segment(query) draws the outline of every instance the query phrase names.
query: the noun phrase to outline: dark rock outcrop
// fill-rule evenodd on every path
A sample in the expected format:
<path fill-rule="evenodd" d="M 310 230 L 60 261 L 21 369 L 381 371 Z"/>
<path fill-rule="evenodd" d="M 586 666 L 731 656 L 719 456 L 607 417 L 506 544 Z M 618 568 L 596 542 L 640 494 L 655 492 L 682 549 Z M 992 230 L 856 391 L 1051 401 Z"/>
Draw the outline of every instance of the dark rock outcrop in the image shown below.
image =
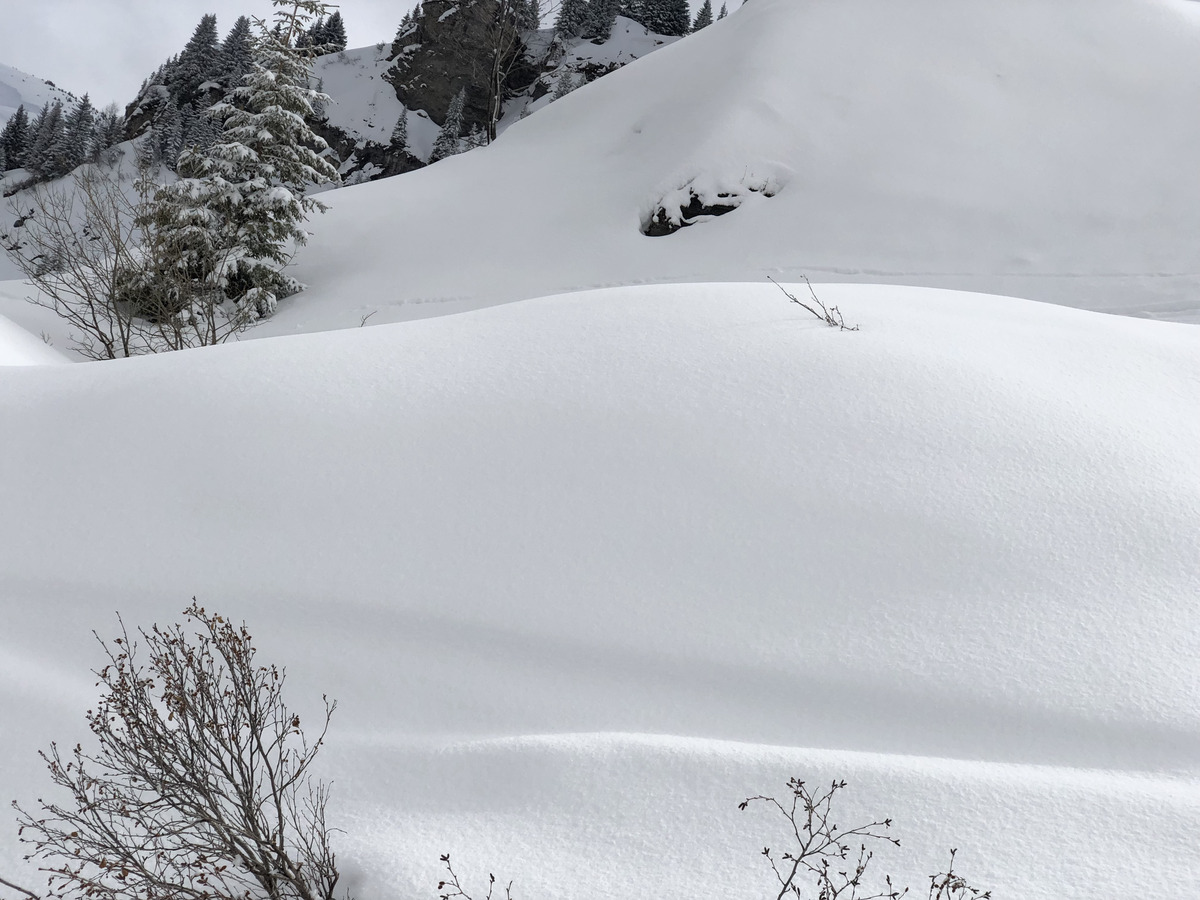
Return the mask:
<path fill-rule="evenodd" d="M 421 13 L 415 24 L 393 42 L 389 58 L 394 63 L 384 76 L 394 87 L 398 99 L 410 110 L 425 110 L 435 122 L 444 122 L 449 105 L 459 90 L 465 89 L 464 122 L 467 131 L 474 125 L 486 129 L 493 90 L 491 80 L 494 55 L 499 52 L 504 94 L 526 86 L 537 76 L 537 70 L 524 60 L 525 48 L 513 22 L 501 15 L 501 7 L 497 0 L 425 0 Z"/>

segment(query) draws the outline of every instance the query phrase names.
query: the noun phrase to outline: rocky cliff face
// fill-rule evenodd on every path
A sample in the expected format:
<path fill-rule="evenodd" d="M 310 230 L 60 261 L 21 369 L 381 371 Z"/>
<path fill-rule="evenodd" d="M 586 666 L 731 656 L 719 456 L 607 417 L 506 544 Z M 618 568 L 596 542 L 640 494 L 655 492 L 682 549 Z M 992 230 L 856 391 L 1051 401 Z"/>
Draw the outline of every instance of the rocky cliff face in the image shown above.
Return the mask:
<path fill-rule="evenodd" d="M 493 57 L 499 54 L 501 70 L 506 73 L 503 86 L 506 93 L 527 87 L 538 73 L 525 59 L 525 47 L 510 17 L 504 15 L 499 0 L 425 0 L 422 13 L 415 24 L 393 42 L 389 58 L 394 63 L 384 77 L 394 86 L 398 100 L 410 109 L 423 109 L 436 121 L 443 122 L 450 102 L 460 89 L 466 89 L 464 120 L 468 130 L 474 125 L 487 127 Z"/>

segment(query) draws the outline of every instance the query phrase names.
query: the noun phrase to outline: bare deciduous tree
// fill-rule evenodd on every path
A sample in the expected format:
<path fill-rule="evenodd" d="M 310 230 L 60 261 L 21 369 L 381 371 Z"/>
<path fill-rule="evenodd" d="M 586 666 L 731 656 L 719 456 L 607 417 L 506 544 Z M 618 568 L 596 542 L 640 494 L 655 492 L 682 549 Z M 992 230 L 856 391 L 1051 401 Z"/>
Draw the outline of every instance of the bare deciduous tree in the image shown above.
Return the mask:
<path fill-rule="evenodd" d="M 41 802 L 36 814 L 17 807 L 22 841 L 34 848 L 27 858 L 44 863 L 52 896 L 92 900 L 333 900 L 339 876 L 325 821 L 327 788 L 310 774 L 336 704 L 326 700 L 324 721 L 314 743 L 307 742 L 297 717 L 282 701 L 283 669 L 258 663 L 248 630 L 202 608 L 193 601 L 184 614 L 194 628 L 177 624 L 129 634 L 124 625 L 111 643 L 98 638 L 108 662 L 97 672 L 102 698 L 86 718 L 99 749 L 87 750 L 81 744 L 64 753 L 54 744 L 42 754 L 55 786 L 71 795 L 71 803 Z"/>

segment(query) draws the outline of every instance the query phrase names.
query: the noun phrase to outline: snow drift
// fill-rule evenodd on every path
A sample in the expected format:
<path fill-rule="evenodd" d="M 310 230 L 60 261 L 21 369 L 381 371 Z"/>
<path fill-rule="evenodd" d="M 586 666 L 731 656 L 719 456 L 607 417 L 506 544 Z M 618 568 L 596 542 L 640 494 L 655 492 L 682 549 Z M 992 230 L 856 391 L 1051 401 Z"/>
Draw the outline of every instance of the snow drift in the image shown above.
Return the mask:
<path fill-rule="evenodd" d="M 26 797 L 37 780 L 33 746 L 77 734 L 90 696 L 88 628 L 110 626 L 114 608 L 136 623 L 173 618 L 190 597 L 246 618 L 270 656 L 289 665 L 299 693 L 329 692 L 341 701 L 330 767 L 363 897 L 428 890 L 438 850 L 503 853 L 520 883 L 569 896 L 617 896 L 641 878 L 696 894 L 714 869 L 727 896 L 758 896 L 760 826 L 738 832 L 737 797 L 780 784 L 797 766 L 831 778 L 847 767 L 863 779 L 862 808 L 897 816 L 931 868 L 949 844 L 972 846 L 981 880 L 1013 897 L 1071 897 L 1072 873 L 1052 867 L 1046 848 L 1093 868 L 1088 897 L 1126 897 L 1144 863 L 1197 885 L 1195 851 L 1180 851 L 1172 834 L 1200 810 L 1195 541 L 1200 528 L 1200 369 L 1193 327 L 1106 316 L 1028 302 L 914 289 L 819 286 L 863 331 L 827 330 L 770 286 L 692 285 L 570 295 L 430 320 L 107 364 L 4 371 L 0 391 L 7 450 L 0 465 L 0 586 L 5 606 L 2 781 Z M 672 816 L 635 828 L 628 817 L 657 802 L 708 822 L 670 851 L 705 861 L 682 873 L 647 851 Z M 700 744 L 598 737 L 449 749 L 462 739 L 595 732 L 675 735 Z M 599 829 L 613 854 L 580 867 L 570 848 Z M 1142 850 L 1112 850 L 1123 816 L 1137 816 Z M 715 739 L 811 749 L 733 749 Z M 1042 848 L 1017 866 L 1030 841 Z"/>

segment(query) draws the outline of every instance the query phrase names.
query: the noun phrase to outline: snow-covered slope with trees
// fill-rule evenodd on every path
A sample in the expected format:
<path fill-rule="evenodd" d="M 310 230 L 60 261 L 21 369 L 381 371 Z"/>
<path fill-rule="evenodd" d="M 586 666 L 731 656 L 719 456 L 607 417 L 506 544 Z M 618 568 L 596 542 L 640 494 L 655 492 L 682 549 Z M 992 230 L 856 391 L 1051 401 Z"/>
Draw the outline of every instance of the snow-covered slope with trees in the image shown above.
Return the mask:
<path fill-rule="evenodd" d="M 1025 4 L 913 2 L 755 0 L 726 19 L 582 89 L 510 128 L 493 146 L 364 191 L 354 188 L 331 195 L 332 211 L 313 223 L 314 240 L 298 262 L 299 277 L 315 286 L 268 328 L 278 333 L 357 325 L 362 315 L 378 310 L 372 322 L 434 314 L 557 291 L 644 281 L 787 278 L 912 283 L 975 289 L 1133 314 L 1195 320 L 1200 280 L 1193 235 L 1200 233 L 1200 121 L 1192 112 L 1200 106 L 1200 28 L 1184 0 L 1078 0 Z M 665 200 L 683 206 L 691 189 L 716 203 L 721 192 L 739 194 L 741 209 L 666 237 L 648 239 L 640 230 Z M 378 266 L 394 273 L 385 297 L 369 288 Z M 427 264 L 452 252 L 456 261 L 442 268 Z"/>
<path fill-rule="evenodd" d="M 326 692 L 340 703 L 320 773 L 335 780 L 331 814 L 347 888 L 360 900 L 435 896 L 444 852 L 480 897 L 491 870 L 521 898 L 764 897 L 774 884 L 759 851 L 784 839 L 769 819 L 736 808 L 748 794 L 782 792 L 787 776 L 850 780 L 845 821 L 891 816 L 904 846 L 878 863 L 919 895 L 951 846 L 970 881 L 1020 900 L 1175 900 L 1200 894 L 1200 672 L 1200 568 L 1200 356 L 1195 325 L 1099 314 L 1070 305 L 1185 319 L 1196 315 L 1198 20 L 1182 0 L 1064 0 L 1050 4 L 754 0 L 733 16 L 528 116 L 493 145 L 407 175 L 333 192 L 296 269 L 310 285 L 253 334 L 311 333 L 97 365 L 0 367 L 0 786 L 27 804 L 44 792 L 37 747 L 83 739 L 99 656 L 89 630 L 176 620 L 190 598 L 246 621 L 268 659 L 288 666 L 290 694 L 307 722 Z M 764 279 L 773 274 L 795 293 L 800 272 L 861 331 L 828 330 Z M 640 233 L 657 211 L 688 208 L 697 203 L 738 207 L 661 238 Z M 0 871 L 36 884 L 13 834 L 0 831 Z M 930 288 L 939 283 L 988 286 L 1069 306 Z M 833 279 L 914 281 L 926 287 L 821 283 Z M 539 297 L 609 282 L 626 287 Z"/>

